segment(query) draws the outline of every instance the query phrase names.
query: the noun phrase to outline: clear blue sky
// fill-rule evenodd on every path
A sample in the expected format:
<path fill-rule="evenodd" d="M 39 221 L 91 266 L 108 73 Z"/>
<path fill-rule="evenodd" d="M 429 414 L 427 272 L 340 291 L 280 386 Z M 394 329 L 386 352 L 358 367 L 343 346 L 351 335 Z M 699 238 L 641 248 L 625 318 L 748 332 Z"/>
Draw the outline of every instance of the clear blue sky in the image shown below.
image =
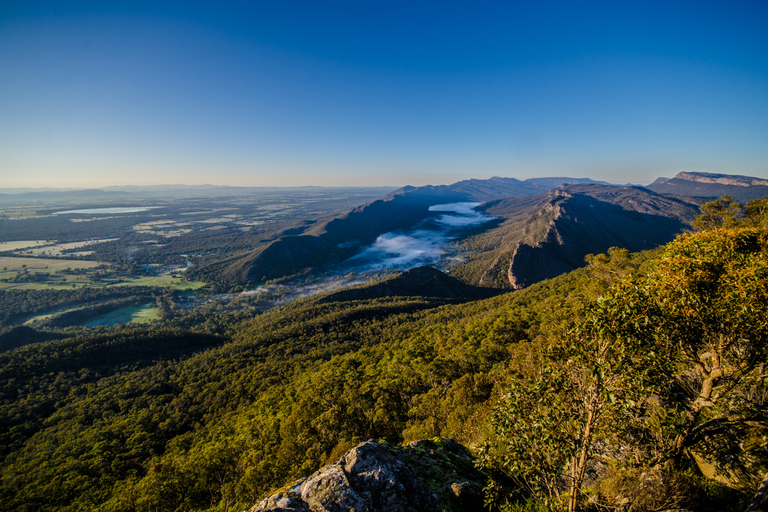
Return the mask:
<path fill-rule="evenodd" d="M 685 170 L 768 176 L 768 2 L 582 1 L 469 2 L 325 1 L 224 2 L 51 2 L 3 0 L 0 4 L 0 187 L 78 187 L 177 183 L 245 185 L 413 185 L 450 183 L 464 178 L 570 176 L 641 184 Z"/>

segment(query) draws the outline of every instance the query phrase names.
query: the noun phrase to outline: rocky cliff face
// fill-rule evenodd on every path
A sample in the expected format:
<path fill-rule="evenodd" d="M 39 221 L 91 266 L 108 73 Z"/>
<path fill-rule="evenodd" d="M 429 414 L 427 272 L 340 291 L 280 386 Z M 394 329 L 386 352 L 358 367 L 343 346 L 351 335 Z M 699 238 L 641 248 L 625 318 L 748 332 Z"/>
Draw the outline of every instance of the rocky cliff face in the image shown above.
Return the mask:
<path fill-rule="evenodd" d="M 743 187 L 756 186 L 768 186 L 768 180 L 745 176 L 704 173 L 690 172 L 680 172 L 675 177 L 675 179 L 691 181 L 700 183 L 717 184 Z"/>
<path fill-rule="evenodd" d="M 451 440 L 429 441 L 417 441 L 406 447 L 393 447 L 371 440 L 359 445 L 349 451 L 336 462 L 322 468 L 310 476 L 265 499 L 250 509 L 250 512 L 279 511 L 328 512 L 439 512 L 446 509 L 458 511 L 480 510 L 482 506 L 482 475 L 471 465 L 471 458 L 463 447 Z"/>
<path fill-rule="evenodd" d="M 667 180 L 657 180 L 646 188 L 658 193 L 691 196 L 707 198 L 717 198 L 723 195 L 730 195 L 733 199 L 742 203 L 768 195 L 768 180 L 747 176 L 692 172 L 679 172 L 674 178 Z"/>

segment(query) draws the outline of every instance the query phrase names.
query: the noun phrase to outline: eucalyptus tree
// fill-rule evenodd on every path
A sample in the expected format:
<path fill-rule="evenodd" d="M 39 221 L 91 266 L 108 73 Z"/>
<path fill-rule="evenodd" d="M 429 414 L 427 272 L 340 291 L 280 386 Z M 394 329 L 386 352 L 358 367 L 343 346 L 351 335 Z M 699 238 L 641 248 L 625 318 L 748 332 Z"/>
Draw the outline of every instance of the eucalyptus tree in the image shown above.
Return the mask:
<path fill-rule="evenodd" d="M 738 388 L 756 377 L 755 370 L 765 362 L 768 348 L 768 231 L 756 228 L 713 230 L 681 236 L 667 246 L 655 269 L 649 276 L 651 298 L 660 312 L 655 326 L 659 337 L 673 352 L 679 367 L 678 378 L 689 388 L 690 396 L 685 405 L 685 418 L 678 432 L 671 454 L 672 458 L 679 458 L 700 431 L 712 425 L 700 423 L 703 410 L 711 410 L 710 416 L 716 423 L 727 417 L 748 417 L 750 407 L 735 412 L 730 405 L 717 411 Z"/>
<path fill-rule="evenodd" d="M 680 236 L 667 246 L 650 272 L 642 278 L 626 277 L 588 307 L 582 321 L 562 339 L 553 341 L 538 379 L 513 385 L 490 419 L 495 436 L 481 450 L 481 464 L 507 474 L 528 495 L 552 510 L 577 510 L 586 468 L 598 442 L 626 439 L 642 442 L 654 436 L 635 436 L 637 430 L 656 428 L 663 430 L 656 438 L 672 435 L 653 450 L 644 450 L 654 456 L 636 463 L 648 465 L 663 463 L 675 468 L 686 451 L 711 428 L 723 428 L 741 421 L 761 421 L 760 404 L 745 403 L 743 392 L 738 401 L 732 398 L 748 385 L 763 386 L 762 371 L 768 351 L 768 231 L 758 228 L 722 228 Z M 666 426 L 649 421 L 647 404 L 654 401 L 668 410 Z"/>

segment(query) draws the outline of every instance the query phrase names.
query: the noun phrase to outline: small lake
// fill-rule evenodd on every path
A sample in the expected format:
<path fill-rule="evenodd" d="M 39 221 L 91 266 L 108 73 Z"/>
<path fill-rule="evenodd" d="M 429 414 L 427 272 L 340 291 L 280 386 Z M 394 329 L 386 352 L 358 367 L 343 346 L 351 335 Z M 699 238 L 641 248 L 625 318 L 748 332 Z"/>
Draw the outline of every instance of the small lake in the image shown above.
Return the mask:
<path fill-rule="evenodd" d="M 87 215 L 94 214 L 122 214 L 142 212 L 155 208 L 162 208 L 160 207 L 110 207 L 106 208 L 96 208 L 72 210 L 54 212 L 53 215 L 72 214 L 83 214 Z"/>

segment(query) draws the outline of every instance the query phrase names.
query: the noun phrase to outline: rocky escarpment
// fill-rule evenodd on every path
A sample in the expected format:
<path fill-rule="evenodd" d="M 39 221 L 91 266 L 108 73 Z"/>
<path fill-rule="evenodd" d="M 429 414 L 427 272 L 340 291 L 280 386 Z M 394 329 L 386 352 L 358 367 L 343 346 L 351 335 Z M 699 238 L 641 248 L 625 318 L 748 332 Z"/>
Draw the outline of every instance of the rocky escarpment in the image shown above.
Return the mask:
<path fill-rule="evenodd" d="M 658 193 L 691 196 L 710 198 L 715 198 L 725 195 L 730 195 L 735 201 L 745 202 L 768 195 L 768 180 L 747 176 L 694 172 L 679 172 L 674 178 L 666 180 L 657 180 L 646 188 Z"/>
<path fill-rule="evenodd" d="M 322 468 L 307 478 L 299 481 L 265 499 L 250 509 L 250 512 L 279 511 L 330 512 L 437 512 L 447 509 L 458 511 L 480 510 L 482 506 L 482 487 L 483 475 L 475 469 L 465 448 L 451 440 L 444 439 L 435 441 L 416 441 L 405 447 L 391 446 L 372 440 L 363 443 L 350 450 L 336 462 Z"/>
<path fill-rule="evenodd" d="M 680 172 L 674 178 L 702 183 L 728 185 L 744 187 L 755 186 L 768 186 L 768 180 L 763 179 L 737 175 L 729 175 L 695 172 Z"/>
<path fill-rule="evenodd" d="M 653 248 L 668 242 L 689 227 L 682 219 L 691 219 L 698 210 L 693 204 L 669 204 L 668 200 L 631 187 L 626 187 L 623 196 L 616 193 L 621 190 L 617 187 L 610 191 L 611 198 L 592 187 L 570 187 L 553 192 L 549 202 L 544 208 L 548 221 L 542 237 L 534 244 L 521 243 L 516 249 L 509 263 L 508 278 L 513 288 L 519 289 L 539 281 L 567 272 L 584 265 L 584 259 L 587 254 L 604 253 L 611 247 L 625 248 L 632 252 Z M 673 215 L 672 208 L 682 208 L 682 212 Z"/>
<path fill-rule="evenodd" d="M 539 196 L 509 199 L 487 204 L 478 208 L 503 220 L 498 226 L 478 235 L 467 243 L 475 252 L 471 261 L 455 272 L 469 282 L 477 282 L 481 285 L 519 289 L 583 266 L 585 255 L 604 253 L 611 247 L 625 248 L 632 252 L 653 248 L 668 242 L 690 227 L 690 223 L 699 212 L 698 203 L 660 195 L 640 187 L 624 187 L 593 185 L 568 185 Z"/>

